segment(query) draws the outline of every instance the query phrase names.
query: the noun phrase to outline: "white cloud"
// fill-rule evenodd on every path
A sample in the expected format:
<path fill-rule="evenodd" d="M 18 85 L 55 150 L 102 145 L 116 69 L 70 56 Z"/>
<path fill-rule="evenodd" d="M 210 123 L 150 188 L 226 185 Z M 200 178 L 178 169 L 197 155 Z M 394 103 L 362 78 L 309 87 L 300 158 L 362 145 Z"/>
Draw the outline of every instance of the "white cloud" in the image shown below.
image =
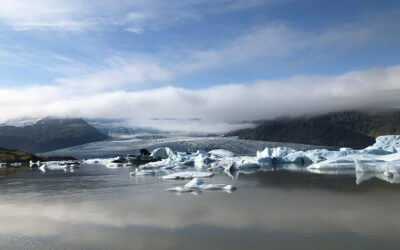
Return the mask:
<path fill-rule="evenodd" d="M 126 89 L 136 89 L 139 87 L 146 87 L 150 86 L 155 82 L 163 82 L 171 79 L 173 74 L 170 70 L 161 66 L 154 62 L 148 61 L 145 59 L 134 60 L 128 61 L 119 57 L 110 58 L 108 65 L 102 69 L 98 69 L 88 74 L 78 77 L 74 77 L 58 79 L 58 82 L 62 83 L 64 88 L 69 88 L 78 89 L 84 92 L 88 91 L 95 92 L 107 90 Z"/>
<path fill-rule="evenodd" d="M 400 105 L 400 65 L 386 68 L 378 68 L 362 71 L 355 71 L 332 77 L 300 76 L 272 81 L 258 81 L 249 85 L 237 84 L 223 85 L 197 90 L 169 87 L 143 91 L 120 91 L 89 93 L 82 94 L 78 89 L 57 87 L 42 86 L 25 89 L 0 89 L 0 111 L 3 120 L 25 116 L 38 117 L 50 115 L 83 117 L 92 118 L 123 118 L 135 120 L 139 123 L 154 118 L 169 118 L 184 119 L 199 118 L 204 122 L 211 124 L 220 124 L 224 122 L 264 119 L 284 115 L 299 115 L 346 109 L 385 105 L 390 106 Z"/>
<path fill-rule="evenodd" d="M 201 18 L 205 15 L 221 13 L 240 10 L 278 2 L 277 0 L 254 0 L 245 2 L 238 0 L 188 1 L 173 0 L 169 1 L 155 0 L 112 0 L 89 0 L 85 1 L 75 0 L 64 1 L 52 0 L 32 0 L 28 1 L 20 0 L 12 1 L 0 1 L 0 21 L 8 25 L 16 30 L 46 30 L 79 31 L 113 25 L 117 25 L 126 26 L 126 30 L 138 33 L 142 33 L 144 29 L 163 26 L 188 18 L 192 19 Z"/>

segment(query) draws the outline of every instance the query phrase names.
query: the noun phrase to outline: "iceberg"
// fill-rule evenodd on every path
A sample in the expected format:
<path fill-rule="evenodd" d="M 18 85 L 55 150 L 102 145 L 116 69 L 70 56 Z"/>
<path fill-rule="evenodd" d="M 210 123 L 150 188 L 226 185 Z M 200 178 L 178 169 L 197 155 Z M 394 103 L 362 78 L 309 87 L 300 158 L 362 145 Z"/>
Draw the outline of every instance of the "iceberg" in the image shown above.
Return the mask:
<path fill-rule="evenodd" d="M 176 180 L 185 179 L 202 178 L 209 178 L 213 176 L 215 174 L 208 172 L 202 172 L 190 171 L 186 171 L 184 172 L 180 172 L 167 175 L 160 177 L 161 179 L 166 180 Z"/>
<path fill-rule="evenodd" d="M 400 135 L 388 135 L 386 136 L 380 136 L 376 138 L 376 143 L 371 146 L 367 147 L 366 150 L 376 149 L 381 150 L 387 151 L 393 153 L 400 152 Z"/>
<path fill-rule="evenodd" d="M 163 148 L 158 148 L 152 151 L 151 156 L 155 158 L 165 159 L 174 157 L 175 155 L 175 153 L 168 147 L 161 147 Z"/>

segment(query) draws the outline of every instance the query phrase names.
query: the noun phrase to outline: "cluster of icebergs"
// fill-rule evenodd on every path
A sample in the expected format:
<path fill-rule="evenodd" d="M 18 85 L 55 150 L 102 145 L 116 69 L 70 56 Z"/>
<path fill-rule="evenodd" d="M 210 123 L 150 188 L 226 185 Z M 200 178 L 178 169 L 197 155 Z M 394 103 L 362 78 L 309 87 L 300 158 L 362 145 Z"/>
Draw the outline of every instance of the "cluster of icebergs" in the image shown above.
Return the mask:
<path fill-rule="evenodd" d="M 397 177 L 400 183 L 400 135 L 378 136 L 375 144 L 364 149 L 358 150 L 347 148 L 342 148 L 336 151 L 324 149 L 317 149 L 305 151 L 299 151 L 286 147 L 266 148 L 258 153 L 254 156 L 244 156 L 236 155 L 232 152 L 221 149 L 212 150 L 208 152 L 202 151 L 198 151 L 194 153 L 180 152 L 175 152 L 167 147 L 155 149 L 150 155 L 161 160 L 140 165 L 134 172 L 129 173 L 132 176 L 139 176 L 154 175 L 158 173 L 175 172 L 161 177 L 161 179 L 195 179 L 198 183 L 200 178 L 212 177 L 213 172 L 224 172 L 231 176 L 236 172 L 254 172 L 262 170 L 268 171 L 289 164 L 297 164 L 296 170 L 305 168 L 308 171 L 318 173 L 336 173 L 343 171 L 356 173 L 357 182 L 373 177 L 377 177 L 395 183 Z M 110 168 L 126 166 L 123 164 L 112 165 L 113 159 L 92 159 L 84 162 L 88 164 L 103 164 Z M 180 188 L 170 189 L 176 191 L 187 191 L 186 185 Z M 188 171 L 189 168 L 196 171 Z M 207 189 L 205 185 L 202 189 Z M 289 170 L 292 168 L 284 168 Z"/>

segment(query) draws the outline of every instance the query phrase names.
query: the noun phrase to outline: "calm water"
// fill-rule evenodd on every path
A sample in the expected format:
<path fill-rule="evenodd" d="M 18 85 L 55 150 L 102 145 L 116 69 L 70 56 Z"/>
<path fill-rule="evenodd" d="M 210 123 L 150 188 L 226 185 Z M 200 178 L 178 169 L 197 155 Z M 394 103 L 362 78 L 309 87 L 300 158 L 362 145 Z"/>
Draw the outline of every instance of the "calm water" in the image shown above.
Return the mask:
<path fill-rule="evenodd" d="M 238 188 L 236 192 L 211 191 L 203 192 L 196 195 L 187 193 L 178 195 L 163 190 L 185 182 L 177 181 L 160 181 L 157 177 L 128 177 L 129 169 L 109 169 L 99 166 L 86 166 L 72 173 L 55 171 L 44 174 L 38 170 L 20 169 L 0 169 L 0 249 L 275 249 L 400 249 L 400 184 L 391 184 L 373 177 L 357 186 L 354 174 L 331 175 L 310 173 L 303 171 L 294 172 L 286 170 L 239 175 L 236 180 L 222 173 L 204 181 L 214 183 L 235 184 Z"/>

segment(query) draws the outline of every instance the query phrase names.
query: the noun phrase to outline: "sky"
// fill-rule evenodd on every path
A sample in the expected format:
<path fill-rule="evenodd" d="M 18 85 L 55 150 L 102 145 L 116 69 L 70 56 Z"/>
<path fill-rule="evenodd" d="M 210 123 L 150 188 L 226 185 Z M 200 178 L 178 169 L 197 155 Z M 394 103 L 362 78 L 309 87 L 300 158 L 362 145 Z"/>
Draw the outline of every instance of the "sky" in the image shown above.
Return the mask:
<path fill-rule="evenodd" d="M 128 121 L 129 125 L 192 130 L 223 131 L 249 125 L 248 121 L 285 116 L 292 116 L 377 106 L 399 107 L 400 100 L 400 1 L 340 0 L 205 0 L 201 1 L 187 0 L 29 0 L 2 0 L 0 4 L 0 121 L 30 117 L 56 116 L 92 118 L 118 118 Z"/>

